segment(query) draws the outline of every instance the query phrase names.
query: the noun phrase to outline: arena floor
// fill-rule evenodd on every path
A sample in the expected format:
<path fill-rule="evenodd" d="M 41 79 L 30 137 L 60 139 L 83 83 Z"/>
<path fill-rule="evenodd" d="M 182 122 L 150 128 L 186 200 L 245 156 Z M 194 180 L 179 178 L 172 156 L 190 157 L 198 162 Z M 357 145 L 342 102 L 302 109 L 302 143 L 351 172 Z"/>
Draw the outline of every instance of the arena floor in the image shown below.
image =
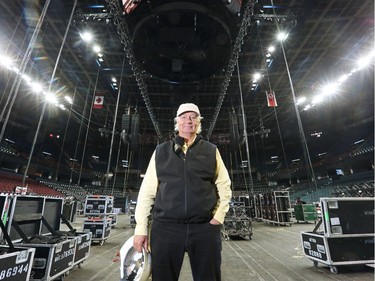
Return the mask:
<path fill-rule="evenodd" d="M 374 281 L 374 267 L 363 265 L 340 267 L 337 274 L 331 273 L 328 266 L 320 263 L 315 268 L 312 261 L 305 256 L 301 245 L 301 231 L 312 231 L 315 223 L 294 223 L 289 226 L 279 226 L 253 221 L 253 235 L 251 240 L 236 239 L 238 240 L 223 240 L 222 263 L 222 281 L 239 281 L 256 280 L 267 281 L 276 280 L 285 281 L 289 280 L 300 281 L 326 280 L 349 281 Z M 92 244 L 89 258 L 85 260 L 80 268 L 76 266 L 65 277 L 65 281 L 113 281 L 120 280 L 120 260 L 118 253 L 122 245 L 133 233 L 133 229 L 130 225 L 129 215 L 119 215 L 117 224 L 103 245 L 96 243 Z M 186 255 L 179 281 L 192 281 L 188 258 Z M 81 217 L 72 225 L 80 232 L 83 227 L 83 218 Z"/>

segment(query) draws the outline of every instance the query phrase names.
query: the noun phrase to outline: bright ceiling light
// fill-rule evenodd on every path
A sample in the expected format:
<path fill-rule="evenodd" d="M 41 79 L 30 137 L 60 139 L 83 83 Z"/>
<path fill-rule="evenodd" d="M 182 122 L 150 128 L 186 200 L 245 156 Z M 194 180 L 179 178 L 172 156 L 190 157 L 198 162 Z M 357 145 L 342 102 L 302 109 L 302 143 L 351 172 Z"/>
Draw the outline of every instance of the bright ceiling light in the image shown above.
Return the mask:
<path fill-rule="evenodd" d="M 111 81 L 115 83 L 116 81 L 117 83 L 117 79 L 114 77 L 112 77 Z"/>
<path fill-rule="evenodd" d="M 297 100 L 297 105 L 303 104 L 307 99 L 307 98 L 303 96 L 304 97 L 299 97 Z"/>
<path fill-rule="evenodd" d="M 48 103 L 57 104 L 58 102 L 57 98 L 53 93 L 47 92 L 49 93 L 45 93 L 45 98 Z"/>
<path fill-rule="evenodd" d="M 94 45 L 93 48 L 94 52 L 98 53 L 102 50 L 101 49 L 98 45 Z"/>
<path fill-rule="evenodd" d="M 323 94 L 326 95 L 330 95 L 336 93 L 336 92 L 338 89 L 338 84 L 336 82 L 328 84 L 323 87 Z"/>
<path fill-rule="evenodd" d="M 275 51 L 275 47 L 274 46 L 270 46 L 268 49 L 268 53 L 269 52 L 271 53 Z"/>
<path fill-rule="evenodd" d="M 372 53 L 368 55 L 359 59 L 357 63 L 358 70 L 359 69 L 361 69 L 371 64 L 372 62 L 373 64 L 373 55 Z"/>
<path fill-rule="evenodd" d="M 284 32 L 279 32 L 277 35 L 277 39 L 280 41 L 284 41 L 288 36 L 288 34 Z"/>
<path fill-rule="evenodd" d="M 338 80 L 339 83 L 343 83 L 345 81 L 349 78 L 349 75 L 347 74 L 345 74 L 341 76 Z"/>
<path fill-rule="evenodd" d="M 260 73 L 256 73 L 253 75 L 253 79 L 256 81 L 260 79 L 261 78 L 261 74 Z"/>
<path fill-rule="evenodd" d="M 22 74 L 21 76 L 23 80 L 27 82 L 28 83 L 32 82 L 31 81 L 31 78 L 27 75 L 26 74 Z"/>
<path fill-rule="evenodd" d="M 65 96 L 65 100 L 70 104 L 73 104 L 73 99 L 69 96 Z"/>
<path fill-rule="evenodd" d="M 313 98 L 312 102 L 313 104 L 317 104 L 321 103 L 324 99 L 324 95 L 322 94 L 318 95 L 317 95 Z"/>
<path fill-rule="evenodd" d="M 93 35 L 91 33 L 86 31 L 86 32 L 80 34 L 81 38 L 86 42 L 91 42 L 93 39 Z"/>
<path fill-rule="evenodd" d="M 38 93 L 42 92 L 43 88 L 41 84 L 36 82 L 32 82 L 31 85 L 31 87 L 34 92 Z"/>
<path fill-rule="evenodd" d="M 4 55 L 0 55 L 0 64 L 1 64 L 7 67 L 7 68 L 11 68 L 13 64 L 12 59 L 9 57 Z"/>

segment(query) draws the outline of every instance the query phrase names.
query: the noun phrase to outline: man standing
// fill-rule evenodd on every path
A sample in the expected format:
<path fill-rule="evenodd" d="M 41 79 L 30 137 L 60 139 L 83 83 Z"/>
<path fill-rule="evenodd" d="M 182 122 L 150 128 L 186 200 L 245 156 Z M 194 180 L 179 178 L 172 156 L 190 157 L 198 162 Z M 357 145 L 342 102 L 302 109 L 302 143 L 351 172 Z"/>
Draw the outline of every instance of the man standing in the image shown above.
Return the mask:
<path fill-rule="evenodd" d="M 217 147 L 200 136 L 201 128 L 201 118 L 199 109 L 195 104 L 186 103 L 179 106 L 175 120 L 175 129 L 177 133 L 174 139 L 158 145 L 152 156 L 139 192 L 135 214 L 136 223 L 133 246 L 137 252 L 141 252 L 142 248 L 148 249 L 148 227 L 150 215 L 152 218 L 150 238 L 152 261 L 152 281 L 177 281 L 179 276 L 185 252 L 188 253 L 194 281 L 221 281 L 221 225 L 229 208 L 229 204 L 232 194 L 230 187 L 231 182 L 226 168 Z"/>

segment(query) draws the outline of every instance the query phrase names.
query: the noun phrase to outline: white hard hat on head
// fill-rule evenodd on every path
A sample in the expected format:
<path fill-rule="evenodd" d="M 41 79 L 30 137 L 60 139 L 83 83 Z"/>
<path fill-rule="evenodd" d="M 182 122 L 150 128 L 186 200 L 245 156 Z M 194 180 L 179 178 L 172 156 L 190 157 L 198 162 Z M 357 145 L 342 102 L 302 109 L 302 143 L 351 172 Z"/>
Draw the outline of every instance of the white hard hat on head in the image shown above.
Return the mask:
<path fill-rule="evenodd" d="M 186 112 L 194 112 L 200 115 L 200 112 L 198 106 L 192 103 L 184 103 L 180 105 L 177 111 L 177 117 Z"/>

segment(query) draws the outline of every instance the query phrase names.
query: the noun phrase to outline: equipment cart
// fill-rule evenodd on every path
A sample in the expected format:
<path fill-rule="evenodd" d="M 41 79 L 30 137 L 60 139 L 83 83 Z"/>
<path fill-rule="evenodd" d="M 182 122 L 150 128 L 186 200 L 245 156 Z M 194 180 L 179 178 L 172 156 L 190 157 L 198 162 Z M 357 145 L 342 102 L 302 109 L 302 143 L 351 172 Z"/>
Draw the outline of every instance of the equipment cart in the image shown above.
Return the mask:
<path fill-rule="evenodd" d="M 301 232 L 302 245 L 305 255 L 312 260 L 315 266 L 321 263 L 329 266 L 332 273 L 338 273 L 338 267 L 343 266 L 366 264 L 374 264 L 374 202 L 374 198 L 366 198 L 321 198 L 321 212 L 322 216 L 312 232 Z M 323 230 L 317 231 L 322 223 Z"/>
<path fill-rule="evenodd" d="M 248 214 L 248 207 L 244 206 L 244 202 L 233 202 L 230 207 L 225 218 L 222 228 L 221 233 L 225 240 L 229 240 L 231 238 L 235 237 L 239 237 L 245 239 L 251 240 L 252 234 L 252 229 L 251 218 Z"/>

